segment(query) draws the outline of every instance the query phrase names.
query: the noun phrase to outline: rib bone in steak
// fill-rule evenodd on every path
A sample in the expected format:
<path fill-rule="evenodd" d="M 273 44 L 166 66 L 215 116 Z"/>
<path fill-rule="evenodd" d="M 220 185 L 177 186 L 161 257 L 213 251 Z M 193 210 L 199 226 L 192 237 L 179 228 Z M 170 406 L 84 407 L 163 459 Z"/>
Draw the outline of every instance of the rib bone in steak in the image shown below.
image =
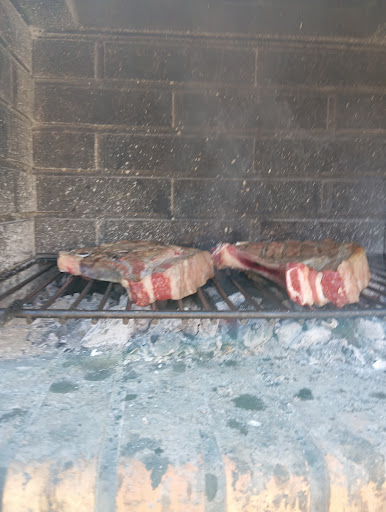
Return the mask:
<path fill-rule="evenodd" d="M 172 299 L 177 300 L 196 292 L 198 287 L 203 286 L 209 278 L 213 277 L 213 263 L 209 252 L 195 249 L 143 241 L 120 241 L 115 243 L 103 244 L 97 247 L 79 249 L 68 252 L 59 252 L 58 267 L 60 271 L 82 276 L 88 278 L 120 283 L 128 291 L 131 301 L 140 306 L 146 306 L 158 300 Z"/>
<path fill-rule="evenodd" d="M 350 303 L 358 302 L 361 291 L 369 284 L 370 274 L 367 258 L 364 249 L 355 243 L 338 244 L 331 240 L 327 239 L 320 242 L 305 242 L 295 241 L 260 243 L 241 242 L 234 245 L 230 244 L 220 244 L 212 250 L 212 256 L 217 267 L 222 268 L 227 267 L 255 272 L 264 276 L 286 288 L 290 298 L 300 305 L 311 305 L 315 304 L 322 306 L 329 302 L 334 303 L 338 308 Z"/>

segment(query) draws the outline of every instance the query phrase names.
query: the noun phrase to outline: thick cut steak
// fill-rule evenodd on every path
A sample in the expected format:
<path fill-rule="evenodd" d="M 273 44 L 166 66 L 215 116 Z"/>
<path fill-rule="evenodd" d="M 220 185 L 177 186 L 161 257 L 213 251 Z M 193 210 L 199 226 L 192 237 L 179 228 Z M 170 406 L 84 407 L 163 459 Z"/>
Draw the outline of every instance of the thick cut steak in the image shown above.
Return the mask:
<path fill-rule="evenodd" d="M 220 244 L 211 251 L 215 263 L 218 268 L 226 267 L 256 272 L 286 288 L 291 300 L 303 306 L 316 304 L 322 306 L 329 302 L 333 303 L 338 307 L 357 302 L 361 291 L 369 285 L 370 273 L 367 259 L 364 249 L 355 243 L 338 244 L 329 239 L 320 242 L 306 241 L 266 242 L 258 243 L 242 242 L 234 245 L 228 244 Z"/>
<path fill-rule="evenodd" d="M 158 300 L 172 299 L 177 300 L 196 292 L 198 287 L 203 286 L 209 278 L 213 277 L 213 262 L 209 252 L 195 249 L 144 241 L 120 241 L 115 243 L 103 244 L 97 247 L 79 249 L 68 252 L 59 252 L 58 267 L 60 271 L 82 276 L 88 278 L 120 283 L 127 290 L 132 301 L 139 306 L 146 306 Z"/>

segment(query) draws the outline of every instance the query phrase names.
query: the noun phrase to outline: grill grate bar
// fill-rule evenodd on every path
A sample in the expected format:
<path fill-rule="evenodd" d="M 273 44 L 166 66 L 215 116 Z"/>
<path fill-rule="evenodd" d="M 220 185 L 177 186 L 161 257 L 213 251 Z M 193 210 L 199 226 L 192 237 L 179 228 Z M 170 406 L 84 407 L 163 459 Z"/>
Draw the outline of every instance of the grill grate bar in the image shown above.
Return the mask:
<path fill-rule="evenodd" d="M 35 297 L 38 293 L 44 289 L 61 275 L 63 275 L 58 271 L 46 281 L 43 283 L 36 289 L 32 291 L 22 299 L 23 304 L 27 303 L 29 301 Z"/>
<path fill-rule="evenodd" d="M 198 288 L 197 293 L 198 296 L 205 310 L 209 312 L 211 311 L 211 308 L 201 288 Z"/>
<path fill-rule="evenodd" d="M 131 310 L 132 306 L 132 300 L 131 302 L 130 297 L 128 297 L 125 309 L 126 312 L 129 312 Z M 128 323 L 128 319 L 126 318 L 123 319 L 123 324 L 127 325 Z"/>
<path fill-rule="evenodd" d="M 277 307 L 279 311 L 284 311 L 285 309 L 282 304 L 279 300 L 267 287 L 262 284 L 261 283 L 260 276 L 257 276 L 252 279 L 251 280 L 256 289 L 260 291 L 264 298 L 264 295 L 269 298 L 272 303 Z"/>
<path fill-rule="evenodd" d="M 102 311 L 104 308 L 110 295 L 112 289 L 113 283 L 111 282 L 109 282 L 107 287 L 101 300 L 101 301 L 98 306 L 97 311 Z M 98 322 L 98 319 L 94 319 L 93 318 L 92 323 L 95 324 Z"/>
<path fill-rule="evenodd" d="M 83 290 L 79 295 L 77 299 L 73 302 L 69 309 L 71 310 L 75 310 L 77 307 L 87 295 L 94 284 L 95 282 L 95 280 L 90 280 L 85 286 Z"/>
<path fill-rule="evenodd" d="M 48 309 L 64 292 L 70 285 L 74 280 L 76 276 L 69 276 L 65 282 L 59 290 L 49 299 L 41 306 L 41 309 L 44 310 Z"/>
<path fill-rule="evenodd" d="M 40 260 L 36 258 L 32 258 L 34 259 L 27 259 L 8 270 L 4 271 L 0 273 L 0 282 L 4 281 L 17 274 L 25 270 L 38 263 L 40 263 Z"/>
<path fill-rule="evenodd" d="M 256 311 L 260 311 L 261 309 L 259 305 L 248 293 L 231 275 L 230 272 L 227 272 L 227 275 L 230 280 L 235 287 L 239 290 L 250 304 L 254 307 Z"/>
<path fill-rule="evenodd" d="M 44 268 L 40 270 L 36 273 L 31 276 L 0 295 L 0 301 L 19 290 L 42 275 L 50 270 L 54 267 L 54 264 L 50 264 L 47 268 Z M 25 270 L 25 268 L 24 268 L 21 270 Z M 28 265 L 26 268 L 29 268 Z"/>
<path fill-rule="evenodd" d="M 184 307 L 183 302 L 180 298 L 178 301 L 178 307 L 179 311 L 184 311 Z"/>
<path fill-rule="evenodd" d="M 220 295 L 232 311 L 237 311 L 237 310 L 236 306 L 232 303 L 223 289 L 215 276 L 211 280 L 215 286 Z"/>

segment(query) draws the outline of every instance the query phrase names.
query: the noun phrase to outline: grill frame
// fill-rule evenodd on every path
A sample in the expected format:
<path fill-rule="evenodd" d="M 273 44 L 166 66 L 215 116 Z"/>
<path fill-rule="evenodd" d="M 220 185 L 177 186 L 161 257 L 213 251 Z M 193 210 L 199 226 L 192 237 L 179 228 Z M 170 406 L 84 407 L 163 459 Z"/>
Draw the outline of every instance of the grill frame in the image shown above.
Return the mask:
<path fill-rule="evenodd" d="M 345 306 L 341 310 L 329 304 L 321 308 L 301 307 L 291 302 L 285 290 L 260 276 L 255 281 L 248 280 L 260 295 L 253 295 L 243 287 L 238 276 L 242 275 L 245 282 L 246 276 L 235 271 L 216 271 L 216 276 L 207 282 L 215 287 L 219 295 L 229 307 L 227 311 L 215 309 L 211 304 L 210 298 L 205 292 L 206 285 L 198 290 L 193 296 L 196 302 L 201 304 L 202 309 L 182 309 L 184 300 L 167 302 L 174 305 L 174 310 L 163 310 L 158 303 L 152 304 L 150 309 L 132 309 L 132 304 L 129 299 L 124 310 L 104 310 L 113 286 L 108 283 L 97 310 L 76 309 L 92 290 L 95 281 L 68 275 L 64 284 L 41 307 L 29 307 L 25 304 L 63 274 L 55 269 L 56 255 L 50 255 L 39 255 L 20 264 L 0 274 L 0 286 L 10 278 L 15 276 L 35 265 L 46 265 L 41 270 L 5 291 L 0 291 L 0 300 L 11 297 L 15 293 L 45 274 L 50 277 L 22 298 L 14 301 L 6 307 L 0 307 L 0 325 L 12 318 L 24 318 L 32 320 L 38 318 L 77 319 L 122 319 L 125 323 L 130 319 L 146 318 L 151 319 L 192 319 L 190 318 L 239 320 L 260 319 L 355 318 L 364 317 L 386 317 L 386 260 L 384 255 L 368 257 L 372 276 L 370 286 L 362 292 L 359 303 Z M 69 309 L 50 309 L 57 299 L 62 296 L 75 279 L 81 279 L 84 284 L 79 296 L 74 300 Z M 224 281 L 230 283 L 235 290 L 243 294 L 247 302 L 253 306 L 254 310 L 240 310 L 230 299 L 223 286 Z"/>

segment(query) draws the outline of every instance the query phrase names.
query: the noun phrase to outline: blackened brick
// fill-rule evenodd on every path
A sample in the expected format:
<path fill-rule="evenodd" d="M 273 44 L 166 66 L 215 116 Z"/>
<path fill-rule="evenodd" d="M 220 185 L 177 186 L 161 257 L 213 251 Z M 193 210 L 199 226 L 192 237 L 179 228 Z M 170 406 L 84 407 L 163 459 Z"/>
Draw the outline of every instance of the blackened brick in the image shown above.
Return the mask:
<path fill-rule="evenodd" d="M 73 215 L 78 214 L 107 216 L 124 214 L 130 216 L 159 217 L 168 217 L 170 213 L 170 183 L 166 180 L 118 178 L 53 177 L 41 176 L 37 180 L 38 200 L 38 207 L 40 211 L 66 212 Z"/>
<path fill-rule="evenodd" d="M 101 168 L 114 171 L 135 169 L 134 170 L 155 171 L 163 175 L 167 174 L 184 176 L 184 175 L 201 177 L 205 176 L 218 177 L 224 176 L 233 177 L 240 177 L 250 173 L 252 166 L 252 140 L 229 138 L 211 138 L 176 136 L 141 136 L 105 135 L 100 137 L 99 145 Z"/>
<path fill-rule="evenodd" d="M 13 112 L 10 112 L 10 135 L 8 139 L 8 156 L 13 159 L 30 165 L 32 164 L 32 151 L 31 128 L 31 122 L 22 116 L 17 115 Z"/>
<path fill-rule="evenodd" d="M 317 214 L 320 206 L 320 199 L 321 189 L 320 184 L 315 182 L 287 181 L 279 181 L 275 182 L 266 182 L 262 185 L 261 196 L 261 211 L 273 217 L 308 217 Z"/>
<path fill-rule="evenodd" d="M 16 171 L 8 170 L 4 169 L 0 169 L 0 213 L 5 214 L 13 213 L 16 209 L 15 202 L 15 175 Z"/>
<path fill-rule="evenodd" d="M 349 8 L 336 1 L 326 2 L 325 0 L 308 2 L 301 0 L 297 1 L 229 0 L 197 0 L 183 3 L 179 0 L 169 0 L 167 4 L 158 0 L 151 0 L 136 2 L 114 2 L 114 9 L 110 2 L 83 0 L 77 4 L 80 25 L 103 28 L 107 26 L 117 29 L 155 30 L 170 31 L 176 30 L 203 33 L 232 33 L 296 35 L 317 35 L 363 37 L 370 35 L 367 20 L 370 9 L 375 10 L 375 2 L 355 2 L 351 0 Z"/>
<path fill-rule="evenodd" d="M 29 28 L 14 7 L 9 1 L 2 1 L 0 4 L 0 36 L 8 45 L 24 64 L 27 68 L 31 69 L 31 37 Z"/>
<path fill-rule="evenodd" d="M 94 168 L 94 134 L 71 132 L 40 131 L 33 134 L 34 164 L 36 167 L 47 168 L 61 168 L 84 169 L 90 169 Z"/>
<path fill-rule="evenodd" d="M 70 77 L 94 77 L 94 42 L 66 40 L 61 39 L 57 40 L 51 39 L 36 39 L 33 44 L 33 71 L 35 76 Z"/>
<path fill-rule="evenodd" d="M 207 91 L 205 92 L 184 92 L 176 94 L 175 107 L 176 120 L 179 125 L 187 127 L 206 128 L 215 128 L 220 131 L 233 130 L 253 130 L 257 129 L 266 130 L 326 129 L 327 98 L 323 96 L 305 94 L 301 96 L 287 96 L 283 94 L 244 92 L 231 91 L 225 92 Z"/>
<path fill-rule="evenodd" d="M 29 220 L 22 220 L 4 223 L 0 223 L 0 271 L 10 268 L 17 263 L 31 257 L 34 253 L 34 230 L 33 221 Z"/>
<path fill-rule="evenodd" d="M 253 217 L 257 215 L 261 198 L 261 184 L 256 182 L 236 181 L 202 181 L 176 180 L 174 186 L 174 214 L 176 218 L 213 218 L 225 220 L 239 217 L 243 215 Z"/>
<path fill-rule="evenodd" d="M 25 70 L 20 64 L 14 63 L 14 106 L 26 115 L 30 117 L 32 116 L 33 98 L 33 81 L 30 73 Z"/>
<path fill-rule="evenodd" d="M 386 95 L 366 94 L 343 94 L 337 96 L 336 109 L 336 123 L 337 129 L 386 129 Z"/>
<path fill-rule="evenodd" d="M 10 128 L 9 127 L 9 113 L 6 107 L 0 106 L 0 156 L 7 158 L 8 151 L 8 141 Z"/>
<path fill-rule="evenodd" d="M 258 59 L 257 80 L 259 84 L 276 86 L 289 85 L 328 86 L 383 86 L 386 82 L 386 51 L 343 50 L 315 49 L 294 49 L 283 49 L 263 50 L 259 51 Z"/>
<path fill-rule="evenodd" d="M 94 220 L 84 219 L 70 219 L 51 218 L 37 217 L 35 221 L 36 248 L 37 252 L 46 253 L 55 253 L 60 250 L 68 250 L 86 246 L 93 246 L 97 244 L 96 235 L 96 228 Z"/>
<path fill-rule="evenodd" d="M 35 175 L 30 172 L 18 172 L 16 176 L 16 204 L 18 212 L 36 212 L 37 208 L 36 183 L 36 179 Z"/>
<path fill-rule="evenodd" d="M 382 253 L 384 249 L 384 234 L 385 230 L 384 223 L 379 221 L 349 221 L 351 220 L 329 222 L 311 219 L 303 221 L 263 221 L 261 224 L 261 240 L 285 240 L 289 239 L 312 240 L 320 240 L 326 238 L 331 238 L 339 242 L 347 242 L 354 241 L 362 245 L 369 251 L 374 252 Z"/>
<path fill-rule="evenodd" d="M 335 217 L 346 217 L 350 218 L 361 217 L 369 217 L 384 216 L 386 213 L 386 193 L 385 180 L 367 179 L 366 181 L 350 182 L 351 183 L 339 182 L 331 182 L 325 185 L 330 195 L 331 205 L 331 210 L 330 214 Z"/>
<path fill-rule="evenodd" d="M 112 90 L 74 87 L 55 85 L 45 85 L 41 84 L 36 86 L 35 99 L 35 112 L 37 120 L 47 122 L 78 123 L 85 123 L 107 125 L 142 125 L 171 126 L 171 93 L 167 91 L 159 91 L 143 89 L 122 90 Z"/>
<path fill-rule="evenodd" d="M 178 244 L 197 247 L 205 249 L 212 248 L 217 242 L 225 242 L 234 243 L 241 240 L 245 240 L 250 239 L 249 222 L 241 219 L 236 221 L 216 220 L 185 221 L 179 220 L 154 220 L 150 221 L 136 220 L 106 220 L 102 222 L 100 242 L 113 242 L 122 239 L 131 239 L 152 240 L 167 243 Z"/>
<path fill-rule="evenodd" d="M 181 82 L 211 82 L 252 85 L 254 81 L 255 53 L 251 50 L 187 46 L 175 45 L 169 46 L 150 44 L 133 44 L 107 43 L 105 50 L 105 73 L 107 77 L 123 79 L 139 79 Z"/>
<path fill-rule="evenodd" d="M 12 101 L 11 100 L 11 67 L 9 59 L 5 51 L 0 47 L 0 98 L 8 102 Z"/>
<path fill-rule="evenodd" d="M 302 139 L 286 138 L 267 138 L 257 139 L 255 145 L 255 169 L 270 177 L 281 176 L 295 176 L 316 177 L 321 175 L 332 176 L 345 176 L 373 174 L 383 174 L 386 157 L 386 141 L 384 137 L 359 135 L 359 136 L 327 138 L 323 137 Z"/>
<path fill-rule="evenodd" d="M 255 145 L 255 166 L 256 170 L 260 171 L 265 175 L 272 177 L 279 176 L 300 176 L 315 177 L 320 174 L 327 173 L 331 170 L 331 163 L 330 146 L 328 141 L 313 139 L 282 139 L 273 138 L 271 139 L 257 139 Z"/>
<path fill-rule="evenodd" d="M 16 112 L 0 105 L 0 156 L 7 158 L 30 164 L 31 162 L 31 141 L 30 132 L 31 126 L 29 121 L 23 117 L 20 117 Z"/>

